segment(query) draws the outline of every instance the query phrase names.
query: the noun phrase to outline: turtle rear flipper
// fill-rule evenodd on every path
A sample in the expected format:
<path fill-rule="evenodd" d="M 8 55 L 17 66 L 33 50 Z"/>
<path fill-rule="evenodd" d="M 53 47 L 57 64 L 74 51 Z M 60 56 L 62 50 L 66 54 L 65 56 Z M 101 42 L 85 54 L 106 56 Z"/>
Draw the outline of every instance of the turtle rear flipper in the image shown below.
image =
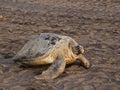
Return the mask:
<path fill-rule="evenodd" d="M 66 63 L 62 55 L 58 55 L 58 56 L 51 66 L 45 71 L 43 71 L 41 75 L 35 76 L 36 79 L 53 79 L 57 77 L 64 71 Z"/>

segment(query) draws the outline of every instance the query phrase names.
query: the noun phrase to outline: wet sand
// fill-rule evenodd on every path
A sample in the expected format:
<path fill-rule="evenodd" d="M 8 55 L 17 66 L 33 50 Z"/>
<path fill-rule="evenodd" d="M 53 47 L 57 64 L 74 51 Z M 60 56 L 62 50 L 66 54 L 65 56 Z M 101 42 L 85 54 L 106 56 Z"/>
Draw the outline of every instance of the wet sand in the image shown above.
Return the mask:
<path fill-rule="evenodd" d="M 61 1 L 55 0 L 0 0 L 0 90 L 120 90 L 120 0 L 105 0 L 107 1 L 99 0 L 92 0 L 94 1 L 86 0 L 59 0 Z M 57 78 L 53 80 L 44 81 L 40 80 L 35 80 L 33 76 L 40 74 L 44 70 L 48 68 L 48 66 L 44 66 L 33 68 L 27 68 L 19 67 L 15 64 L 9 58 L 13 57 L 17 51 L 19 51 L 22 46 L 31 38 L 41 33 L 42 32 L 48 32 L 71 36 L 73 38 L 80 44 L 84 46 L 85 50 L 85 55 L 92 64 L 92 66 L 90 69 L 86 69 L 79 65 L 74 64 L 66 68 L 64 73 Z"/>

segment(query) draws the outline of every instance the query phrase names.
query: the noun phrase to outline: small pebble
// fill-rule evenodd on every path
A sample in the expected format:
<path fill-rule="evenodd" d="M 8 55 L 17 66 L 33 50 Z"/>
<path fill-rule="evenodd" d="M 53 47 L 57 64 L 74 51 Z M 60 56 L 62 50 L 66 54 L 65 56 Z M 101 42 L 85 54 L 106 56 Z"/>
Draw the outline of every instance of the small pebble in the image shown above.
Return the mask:
<path fill-rule="evenodd" d="M 3 19 L 3 15 L 0 15 L 0 19 Z"/>

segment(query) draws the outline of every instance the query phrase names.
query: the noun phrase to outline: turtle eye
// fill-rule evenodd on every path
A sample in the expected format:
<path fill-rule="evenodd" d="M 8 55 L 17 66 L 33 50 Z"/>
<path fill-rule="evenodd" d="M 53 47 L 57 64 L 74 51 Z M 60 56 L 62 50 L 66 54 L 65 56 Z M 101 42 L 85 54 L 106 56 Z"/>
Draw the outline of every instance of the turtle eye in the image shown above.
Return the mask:
<path fill-rule="evenodd" d="M 79 45 L 73 45 L 72 48 L 73 53 L 77 55 L 81 54 Z"/>
<path fill-rule="evenodd" d="M 75 46 L 76 51 L 77 50 L 81 49 L 80 48 L 79 45 Z"/>
<path fill-rule="evenodd" d="M 84 53 L 84 48 L 82 46 L 78 45 L 73 45 L 72 48 L 73 53 L 77 55 Z"/>

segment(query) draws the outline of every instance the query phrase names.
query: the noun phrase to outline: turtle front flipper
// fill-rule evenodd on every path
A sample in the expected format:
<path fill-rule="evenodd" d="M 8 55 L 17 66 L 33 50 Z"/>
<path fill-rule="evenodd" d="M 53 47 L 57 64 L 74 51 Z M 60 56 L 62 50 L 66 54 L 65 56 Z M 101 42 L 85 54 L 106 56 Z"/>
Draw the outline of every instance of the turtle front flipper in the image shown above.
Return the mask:
<path fill-rule="evenodd" d="M 88 69 L 89 68 L 91 67 L 91 63 L 86 59 L 84 55 L 80 54 L 77 59 L 80 60 L 83 66 Z"/>
<path fill-rule="evenodd" d="M 57 77 L 63 72 L 65 68 L 66 62 L 63 57 L 63 55 L 58 55 L 56 59 L 50 67 L 45 71 L 43 71 L 41 75 L 35 76 L 36 79 L 45 79 L 43 80 L 48 79 L 53 79 Z"/>

